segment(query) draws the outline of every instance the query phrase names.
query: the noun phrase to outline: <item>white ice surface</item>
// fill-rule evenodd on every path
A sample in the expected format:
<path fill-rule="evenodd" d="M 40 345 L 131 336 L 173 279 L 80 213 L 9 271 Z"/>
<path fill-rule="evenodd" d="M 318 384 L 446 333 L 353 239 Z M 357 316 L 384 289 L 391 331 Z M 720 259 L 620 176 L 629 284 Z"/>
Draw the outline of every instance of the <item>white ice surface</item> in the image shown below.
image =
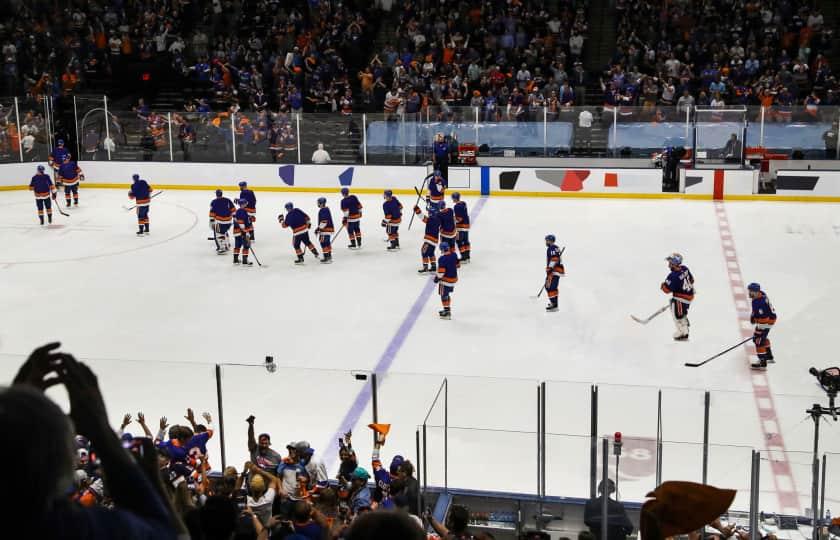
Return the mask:
<path fill-rule="evenodd" d="M 588 495 L 589 384 L 599 382 L 599 433 L 622 431 L 626 441 L 618 486 L 624 499 L 640 499 L 653 485 L 657 389 L 663 390 L 663 478 L 701 480 L 703 390 L 712 390 L 709 483 L 741 490 L 735 506 L 746 507 L 751 447 L 765 448 L 745 353 L 736 351 L 694 370 L 682 363 L 701 360 L 741 340 L 714 207 L 710 202 L 490 198 L 475 221 L 471 234 L 474 262 L 464 266 L 453 299 L 453 320 L 438 320 L 439 299 L 432 291 L 379 385 L 379 420 L 394 424 L 385 450 L 415 459 L 415 431 L 427 415 L 445 374 L 448 378 L 449 486 L 532 493 L 536 491 L 537 384 L 547 381 L 547 492 L 551 495 Z M 337 432 L 353 427 L 358 455 L 364 464 L 370 451 L 371 402 L 362 400 L 358 422 L 345 426 L 343 420 L 364 384 L 352 375 L 374 369 L 428 282 L 417 274 L 422 223 L 406 230 L 413 198 L 401 197 L 406 208 L 399 253 L 385 253 L 380 196 L 362 196 L 364 250 L 349 252 L 344 232 L 335 244 L 334 264 L 294 266 L 289 234 L 274 219 L 287 200 L 314 216 L 316 194 L 259 194 L 256 252 L 265 267 L 235 268 L 229 256 L 216 256 L 206 219 L 211 194 L 170 190 L 152 202 L 150 237 L 135 238 L 135 216 L 120 209 L 127 201 L 124 191 L 82 189 L 80 207 L 48 229 L 38 225 L 31 193 L 0 193 L 0 337 L 0 382 L 10 381 L 26 352 L 54 338 L 98 372 L 114 426 L 125 412 L 144 411 L 154 425 L 162 414 L 177 423 L 186 407 L 217 413 L 214 364 L 254 364 L 222 367 L 227 459 L 238 467 L 247 458 L 244 417 L 256 414 L 258 432 L 270 431 L 275 447 L 304 438 L 322 453 Z M 837 205 L 744 202 L 725 204 L 744 281 L 761 281 L 781 317 L 771 336 L 777 361 L 769 370 L 769 381 L 801 508 L 808 505 L 813 425 L 803 411 L 815 402 L 827 402 L 806 369 L 837 364 L 832 340 L 840 223 Z M 679 250 L 697 279 L 698 294 L 691 308 L 691 341 L 672 342 L 673 325 L 667 313 L 641 327 L 628 314 L 646 316 L 668 301 L 658 288 L 666 272 L 664 255 Z M 558 313 L 544 314 L 545 298 L 534 299 L 544 275 L 544 235 L 551 232 L 564 247 L 567 276 L 561 280 Z M 444 484 L 443 394 L 429 415 L 427 433 L 428 483 Z M 766 460 L 762 472 L 762 508 L 777 509 L 775 479 Z M 840 502 L 840 454 L 829 455 L 829 502 Z M 823 424 L 821 450 L 840 453 L 840 425 Z M 266 355 L 273 355 L 281 369 L 271 376 L 260 367 Z M 328 201 L 338 222 L 338 195 Z M 210 446 L 218 466 L 218 439 Z"/>

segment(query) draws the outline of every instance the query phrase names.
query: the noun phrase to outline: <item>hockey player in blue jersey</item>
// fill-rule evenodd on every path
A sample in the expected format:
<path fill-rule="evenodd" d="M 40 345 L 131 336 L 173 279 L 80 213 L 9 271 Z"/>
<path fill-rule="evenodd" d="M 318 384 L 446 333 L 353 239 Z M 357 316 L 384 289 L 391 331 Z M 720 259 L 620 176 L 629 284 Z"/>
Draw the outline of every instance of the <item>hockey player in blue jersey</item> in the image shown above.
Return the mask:
<path fill-rule="evenodd" d="M 250 233 L 252 229 L 250 218 L 247 210 L 248 202 L 246 199 L 238 199 L 239 209 L 235 212 L 233 222 L 235 243 L 234 247 L 233 264 L 240 264 L 239 256 L 242 255 L 241 265 L 245 266 L 253 266 L 252 262 L 248 261 L 249 250 L 250 246 Z"/>
<path fill-rule="evenodd" d="M 308 248 L 317 259 L 319 255 L 316 249 L 310 239 L 308 230 L 311 226 L 310 219 L 308 215 L 301 210 L 294 207 L 293 203 L 289 202 L 284 206 L 287 213 L 284 217 L 282 214 L 278 216 L 278 220 L 283 228 L 288 228 L 292 229 L 293 239 L 293 246 L 297 257 L 294 264 L 303 264 L 304 260 L 303 255 L 305 250 L 301 249 L 301 244 Z"/>
<path fill-rule="evenodd" d="M 321 247 L 323 256 L 320 262 L 328 264 L 332 262 L 332 255 L 331 236 L 335 229 L 330 210 L 326 205 L 327 199 L 321 196 L 317 201 L 317 205 L 319 209 L 318 214 L 318 224 L 315 233 L 318 237 L 319 243 Z"/>
<path fill-rule="evenodd" d="M 132 185 L 128 194 L 129 198 L 135 202 L 139 230 L 136 236 L 149 235 L 149 210 L 152 187 L 136 173 L 132 177 Z"/>
<path fill-rule="evenodd" d="M 37 167 L 37 174 L 33 176 L 29 185 L 29 189 L 33 191 L 35 197 L 38 217 L 41 225 L 45 225 L 44 218 L 44 210 L 46 209 L 48 223 L 52 223 L 52 202 L 56 197 L 56 190 L 52 180 L 49 175 L 45 174 L 45 168 L 42 164 Z"/>
<path fill-rule="evenodd" d="M 440 238 L 441 242 L 447 242 L 454 254 L 457 240 L 456 223 L 455 214 L 451 208 L 447 208 L 446 201 L 442 200 L 438 202 L 438 218 L 440 222 Z"/>
<path fill-rule="evenodd" d="M 555 313 L 558 309 L 558 297 L 559 279 L 566 274 L 562 260 L 562 256 L 561 251 L 556 244 L 556 239 L 554 235 L 550 234 L 545 236 L 546 252 L 546 275 L 545 288 L 549 301 L 546 311 Z"/>
<path fill-rule="evenodd" d="M 247 182 L 243 181 L 239 182 L 240 192 L 239 199 L 245 199 L 248 203 L 246 208 L 251 222 L 251 229 L 249 234 L 251 242 L 255 241 L 254 229 L 253 229 L 256 218 L 256 204 L 257 202 L 256 197 L 253 191 L 247 187 Z"/>
<path fill-rule="evenodd" d="M 70 157 L 70 152 L 66 148 L 62 139 L 58 139 L 56 142 L 56 147 L 49 153 L 48 160 L 49 166 L 57 172 L 59 168 L 64 162 L 66 157 Z"/>
<path fill-rule="evenodd" d="M 59 180 L 64 187 L 65 200 L 67 208 L 71 206 L 71 194 L 74 205 L 78 206 L 79 196 L 78 192 L 79 182 L 85 179 L 81 169 L 78 166 L 76 162 L 72 161 L 69 152 L 64 158 L 64 162 L 58 167 L 58 174 Z"/>
<path fill-rule="evenodd" d="M 401 222 L 403 206 L 398 199 L 394 196 L 392 190 L 385 190 L 383 195 L 385 200 L 383 206 L 384 218 L 381 225 L 386 228 L 386 232 L 388 236 L 389 244 L 386 251 L 393 252 L 399 250 L 399 226 Z"/>
<path fill-rule="evenodd" d="M 458 258 L 452 251 L 448 242 L 441 242 L 440 247 L 442 253 L 438 260 L 437 271 L 434 282 L 438 284 L 438 289 L 441 299 L 443 309 L 439 312 L 439 316 L 443 319 L 451 319 L 451 295 L 458 280 L 458 269 L 460 265 Z"/>
<path fill-rule="evenodd" d="M 671 310 L 676 329 L 673 339 L 679 341 L 686 341 L 689 336 L 689 330 L 690 324 L 687 316 L 690 305 L 694 297 L 694 277 L 688 268 L 682 264 L 683 260 L 682 256 L 676 252 L 665 258 L 669 267 L 669 274 L 661 285 L 661 290 L 666 294 L 671 294 Z"/>
<path fill-rule="evenodd" d="M 755 325 L 753 340 L 756 350 L 758 361 L 751 364 L 752 369 L 766 369 L 768 361 L 774 360 L 771 348 L 771 344 L 768 338 L 769 333 L 777 319 L 776 313 L 766 294 L 758 283 L 750 283 L 748 286 L 748 294 L 751 300 L 752 306 L 750 322 Z"/>
<path fill-rule="evenodd" d="M 454 206 L 453 210 L 455 216 L 457 236 L 457 245 L 460 256 L 460 262 L 465 263 L 469 263 L 471 255 L 471 248 L 469 239 L 470 221 L 469 214 L 466 203 L 461 200 L 460 193 L 454 192 L 451 196 Z"/>
<path fill-rule="evenodd" d="M 342 200 L 340 206 L 343 213 L 342 223 L 347 229 L 348 236 L 351 241 L 347 248 L 354 249 L 361 248 L 362 244 L 362 237 L 360 229 L 360 222 L 362 215 L 362 206 L 358 199 L 355 195 L 351 195 L 347 186 L 341 189 Z"/>
<path fill-rule="evenodd" d="M 414 207 L 415 214 L 419 215 L 425 224 L 423 243 L 421 247 L 422 268 L 417 271 L 422 275 L 428 272 L 436 272 L 437 269 L 435 257 L 435 250 L 438 243 L 440 228 L 440 222 L 437 215 L 437 204 L 429 204 L 428 209 L 428 215 L 423 214 L 418 205 Z"/>
<path fill-rule="evenodd" d="M 434 170 L 434 176 L 430 180 L 428 185 L 429 191 L 429 199 L 434 203 L 442 202 L 444 199 L 447 183 L 440 170 Z"/>
<path fill-rule="evenodd" d="M 210 226 L 213 231 L 217 254 L 222 255 L 230 250 L 230 244 L 228 232 L 232 225 L 233 215 L 236 211 L 235 204 L 228 198 L 224 197 L 221 189 L 217 189 L 215 193 L 215 198 L 211 201 L 209 214 Z"/>

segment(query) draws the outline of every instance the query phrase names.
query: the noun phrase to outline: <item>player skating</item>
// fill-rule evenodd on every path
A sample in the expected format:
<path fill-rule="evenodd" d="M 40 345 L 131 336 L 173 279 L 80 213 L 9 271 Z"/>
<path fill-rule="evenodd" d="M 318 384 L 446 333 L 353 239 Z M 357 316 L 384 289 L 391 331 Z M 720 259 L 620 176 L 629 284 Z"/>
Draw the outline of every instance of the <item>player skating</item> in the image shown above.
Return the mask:
<path fill-rule="evenodd" d="M 321 196 L 317 201 L 317 205 L 319 209 L 318 214 L 318 225 L 315 231 L 321 247 L 323 256 L 321 263 L 332 263 L 332 255 L 331 236 L 334 231 L 334 226 L 330 210 L 326 205 L 327 199 Z"/>
<path fill-rule="evenodd" d="M 457 240 L 456 223 L 455 215 L 452 209 L 448 208 L 445 201 L 441 200 L 438 204 L 438 216 L 440 223 L 440 238 L 441 242 L 447 242 L 454 254 Z"/>
<path fill-rule="evenodd" d="M 682 256 L 676 252 L 665 258 L 668 263 L 670 271 L 660 289 L 666 294 L 672 294 L 671 303 L 671 309 L 676 328 L 673 338 L 678 341 L 686 341 L 689 336 L 689 330 L 690 324 L 687 316 L 690 305 L 694 297 L 694 277 L 688 268 L 682 264 L 683 260 Z"/>
<path fill-rule="evenodd" d="M 457 234 L 457 245 L 460 256 L 460 262 L 465 263 L 469 263 L 471 255 L 471 248 L 469 238 L 470 221 L 469 214 L 466 203 L 461 200 L 460 193 L 454 192 L 451 196 L 454 205 L 453 209 L 455 217 Z"/>
<path fill-rule="evenodd" d="M 293 246 L 297 257 L 294 264 L 303 264 L 304 260 L 303 255 L 305 251 L 301 248 L 301 244 L 311 251 L 315 258 L 319 256 L 317 251 L 310 239 L 308 230 L 311 226 L 310 219 L 308 215 L 298 208 L 294 207 L 293 203 L 289 202 L 284 206 L 287 214 L 278 216 L 278 220 L 283 228 L 288 228 L 292 229 L 293 239 Z"/>
<path fill-rule="evenodd" d="M 59 182 L 64 186 L 65 201 L 68 208 L 71 206 L 71 195 L 73 200 L 73 205 L 78 206 L 79 198 L 79 182 L 85 180 L 81 170 L 74 160 L 73 162 L 69 153 L 64 157 L 63 163 L 59 166 L 58 171 Z"/>
<path fill-rule="evenodd" d="M 389 245 L 386 249 L 391 253 L 400 249 L 399 240 L 399 226 L 401 222 L 403 206 L 398 199 L 394 196 L 392 190 L 385 190 L 383 194 L 384 198 L 383 208 L 384 218 L 381 225 L 386 228 L 386 232 L 388 236 Z"/>
<path fill-rule="evenodd" d="M 442 253 L 438 260 L 437 274 L 433 281 L 438 284 L 443 309 L 439 312 L 439 316 L 443 319 L 451 319 L 451 295 L 458 280 L 458 275 L 457 270 L 460 266 L 457 255 L 453 253 L 448 242 L 441 242 L 440 247 Z"/>
<path fill-rule="evenodd" d="M 56 190 L 52 180 L 49 175 L 45 174 L 45 169 L 43 165 L 37 166 L 37 174 L 33 176 L 28 188 L 34 192 L 38 217 L 41 225 L 45 225 L 44 216 L 45 208 L 48 221 L 48 223 L 52 224 L 52 202 L 56 197 Z"/>
<path fill-rule="evenodd" d="M 254 192 L 247 187 L 247 182 L 242 181 L 238 183 L 240 190 L 239 200 L 244 199 L 247 201 L 247 205 L 246 209 L 249 215 L 251 225 L 251 229 L 249 235 L 251 243 L 255 241 L 254 224 L 256 220 L 256 205 L 257 201 Z"/>
<path fill-rule="evenodd" d="M 361 248 L 362 244 L 362 237 L 360 229 L 360 222 L 362 215 L 362 206 L 358 199 L 355 195 L 351 195 L 347 187 L 343 187 L 341 190 L 342 199 L 340 207 L 343 213 L 342 224 L 347 227 L 347 232 L 350 242 L 347 248 L 354 249 Z"/>
<path fill-rule="evenodd" d="M 429 190 L 429 199 L 434 203 L 439 203 L 444 200 L 447 183 L 440 170 L 435 170 L 433 178 L 429 182 L 428 186 Z"/>
<path fill-rule="evenodd" d="M 248 202 L 246 199 L 238 199 L 239 209 L 235 212 L 234 219 L 234 236 L 235 242 L 233 260 L 233 264 L 240 264 L 239 256 L 242 255 L 241 265 L 245 266 L 253 266 L 252 262 L 248 261 L 249 250 L 250 246 L 250 234 L 252 231 L 252 227 L 249 215 L 247 210 Z"/>
<path fill-rule="evenodd" d="M 435 250 L 438 243 L 438 239 L 440 230 L 440 222 L 437 215 L 437 204 L 428 204 L 428 215 L 423 214 L 419 206 L 414 206 L 414 213 L 420 216 L 425 225 L 424 238 L 421 247 L 422 268 L 417 271 L 422 275 L 428 272 L 436 272 L 437 268 L 435 258 Z"/>
<path fill-rule="evenodd" d="M 132 177 L 132 184 L 128 194 L 128 197 L 135 202 L 136 208 L 135 207 L 138 223 L 138 229 L 137 236 L 150 235 L 149 226 L 149 208 L 150 204 L 152 187 L 136 173 Z"/>
<path fill-rule="evenodd" d="M 546 307 L 546 311 L 555 313 L 558 309 L 558 298 L 559 278 L 565 275 L 565 270 L 562 261 L 562 252 L 557 245 L 555 236 L 551 234 L 545 236 L 546 252 L 546 274 L 545 289 L 550 303 Z"/>
<path fill-rule="evenodd" d="M 221 255 L 230 251 L 230 244 L 228 232 L 232 224 L 233 214 L 237 211 L 234 203 L 228 198 L 224 197 L 221 189 L 217 189 L 215 193 L 215 198 L 211 201 L 209 217 L 210 219 L 210 226 L 213 231 L 217 254 Z"/>
<path fill-rule="evenodd" d="M 766 294 L 758 283 L 750 283 L 748 286 L 748 294 L 752 301 L 752 309 L 750 322 L 755 325 L 753 340 L 756 350 L 758 361 L 750 365 L 754 369 L 766 369 L 768 361 L 774 360 L 768 336 L 777 319 L 776 313 Z"/>

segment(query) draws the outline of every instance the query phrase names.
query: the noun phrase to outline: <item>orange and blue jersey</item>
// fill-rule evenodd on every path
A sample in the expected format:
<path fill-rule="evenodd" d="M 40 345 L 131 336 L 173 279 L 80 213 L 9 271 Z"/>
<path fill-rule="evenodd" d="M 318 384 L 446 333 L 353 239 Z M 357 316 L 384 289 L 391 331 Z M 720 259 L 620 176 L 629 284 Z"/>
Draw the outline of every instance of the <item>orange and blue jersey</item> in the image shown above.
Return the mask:
<path fill-rule="evenodd" d="M 285 217 L 282 224 L 282 228 L 291 228 L 295 236 L 306 233 L 310 225 L 310 217 L 298 208 L 293 208 Z"/>
<path fill-rule="evenodd" d="M 429 183 L 429 194 L 431 201 L 436 202 L 441 202 L 444 198 L 444 194 L 446 187 L 444 179 L 441 177 L 433 177 Z"/>
<path fill-rule="evenodd" d="M 239 198 L 247 200 L 247 210 L 249 214 L 252 214 L 252 218 L 256 211 L 256 197 L 253 191 L 249 189 L 241 189 Z"/>
<path fill-rule="evenodd" d="M 188 463 L 188 457 L 191 449 L 197 447 L 204 449 L 202 453 L 206 455 L 206 443 L 213 434 L 211 429 L 206 432 L 200 433 L 195 435 L 189 439 L 186 444 L 182 445 L 177 439 L 171 439 L 167 441 L 158 443 L 157 447 L 166 449 L 172 462 Z"/>
<path fill-rule="evenodd" d="M 383 203 L 383 210 L 385 219 L 389 224 L 393 225 L 401 223 L 402 211 L 403 207 L 396 197 L 392 197 Z"/>
<path fill-rule="evenodd" d="M 29 185 L 30 190 L 34 191 L 35 197 L 37 199 L 46 199 L 50 197 L 51 193 L 55 192 L 55 187 L 50 177 L 45 174 L 37 174 L 33 176 Z"/>
<path fill-rule="evenodd" d="M 757 329 L 769 329 L 775 324 L 777 317 L 776 313 L 766 294 L 759 290 L 758 297 L 752 299 L 752 306 L 751 321 L 755 324 Z"/>
<path fill-rule="evenodd" d="M 78 183 L 81 170 L 74 161 L 66 161 L 59 166 L 58 173 L 62 180 L 62 183 L 66 186 L 71 186 Z"/>
<path fill-rule="evenodd" d="M 677 269 L 670 272 L 661 286 L 661 290 L 667 294 L 672 294 L 674 299 L 684 304 L 688 304 L 694 299 L 694 279 L 689 269 L 685 265 L 680 265 Z"/>
<path fill-rule="evenodd" d="M 334 232 L 334 224 L 332 218 L 331 213 L 328 207 L 324 207 L 319 209 L 318 216 L 318 227 L 321 233 L 330 233 Z"/>
<path fill-rule="evenodd" d="M 440 283 L 448 287 L 454 287 L 454 285 L 458 280 L 457 270 L 460 266 L 459 260 L 457 255 L 451 251 L 439 257 L 438 262 L 437 274 L 440 279 Z"/>
<path fill-rule="evenodd" d="M 444 208 L 438 212 L 438 218 L 440 222 L 440 232 L 441 236 L 449 238 L 454 237 L 456 233 L 456 225 L 455 214 L 451 208 Z"/>
<path fill-rule="evenodd" d="M 437 245 L 440 229 L 440 221 L 437 214 L 430 214 L 428 215 L 422 215 L 422 220 L 425 224 L 424 237 L 424 241 L 433 245 Z M 420 213 L 419 211 L 415 213 Z"/>
<path fill-rule="evenodd" d="M 454 212 L 456 224 L 456 228 L 459 230 L 468 230 L 470 227 L 470 221 L 466 203 L 463 201 L 458 201 L 454 206 Z"/>
<path fill-rule="evenodd" d="M 150 202 L 152 188 L 146 181 L 141 179 L 134 182 L 133 183 L 128 194 L 129 198 L 134 200 L 137 207 L 149 206 Z"/>
<path fill-rule="evenodd" d="M 211 201 L 209 217 L 222 224 L 228 224 L 232 222 L 232 217 L 236 210 L 235 206 L 231 200 L 225 197 L 218 197 Z"/>
<path fill-rule="evenodd" d="M 55 147 L 52 151 L 48 157 L 49 165 L 55 169 L 57 169 L 63 164 L 66 157 L 70 155 L 70 153 L 66 147 L 60 146 L 62 147 Z"/>
<path fill-rule="evenodd" d="M 562 276 L 566 273 L 562 261 L 559 247 L 555 244 L 548 245 L 546 255 L 547 259 L 546 266 L 546 273 L 554 276 Z"/>
<path fill-rule="evenodd" d="M 342 199 L 340 207 L 346 219 L 350 222 L 356 222 L 360 220 L 362 216 L 361 210 L 362 206 L 356 195 L 349 195 Z"/>
<path fill-rule="evenodd" d="M 253 230 L 252 225 L 251 219 L 246 208 L 239 208 L 235 213 L 234 218 L 235 222 L 234 235 L 239 236 L 243 231 L 249 233 Z"/>

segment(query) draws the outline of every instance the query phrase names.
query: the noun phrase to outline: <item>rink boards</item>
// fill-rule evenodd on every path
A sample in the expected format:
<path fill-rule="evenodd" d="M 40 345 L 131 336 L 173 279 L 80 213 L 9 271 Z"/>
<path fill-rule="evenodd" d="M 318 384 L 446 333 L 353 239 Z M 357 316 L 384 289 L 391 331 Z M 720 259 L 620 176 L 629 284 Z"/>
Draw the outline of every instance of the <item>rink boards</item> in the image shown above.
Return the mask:
<path fill-rule="evenodd" d="M 758 172 L 751 170 L 680 170 L 679 193 L 662 193 L 662 170 L 645 168 L 474 167 L 451 165 L 449 169 L 449 187 L 466 195 L 602 198 L 679 198 L 709 200 L 772 200 L 840 202 L 840 171 L 783 170 L 778 172 L 777 193 L 773 195 L 758 194 Z M 138 173 L 158 189 L 214 190 L 218 188 L 235 189 L 239 181 L 245 180 L 255 191 L 278 192 L 334 192 L 345 186 L 359 193 L 378 193 L 388 188 L 399 194 L 413 194 L 415 187 L 420 187 L 429 170 L 426 166 L 225 164 L 136 162 L 81 162 L 80 166 L 86 178 L 82 188 L 128 188 L 133 174 Z M 25 189 L 29 179 L 35 172 L 35 163 L 0 165 L 0 190 Z"/>

